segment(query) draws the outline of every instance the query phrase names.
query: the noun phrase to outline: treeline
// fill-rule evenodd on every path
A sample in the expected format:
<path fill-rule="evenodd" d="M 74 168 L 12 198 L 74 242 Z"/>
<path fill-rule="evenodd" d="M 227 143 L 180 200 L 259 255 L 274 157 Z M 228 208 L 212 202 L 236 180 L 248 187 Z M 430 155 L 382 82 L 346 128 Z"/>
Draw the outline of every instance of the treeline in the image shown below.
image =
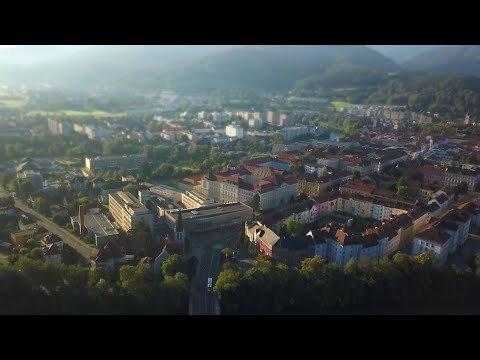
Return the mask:
<path fill-rule="evenodd" d="M 471 76 L 452 74 L 431 75 L 415 72 L 405 71 L 390 73 L 353 67 L 337 67 L 321 75 L 309 77 L 297 82 L 294 88 L 296 94 L 302 96 L 317 96 L 346 101 L 350 103 L 397 105 L 407 106 L 408 110 L 421 112 L 425 111 L 436 112 L 449 116 L 462 116 L 469 111 L 472 116 L 480 116 L 480 79 Z"/>
<path fill-rule="evenodd" d="M 43 255 L 41 249 L 35 248 L 29 252 L 25 251 L 22 256 L 12 256 L 8 265 L 0 265 L 0 313 L 5 314 L 187 314 L 188 310 L 189 285 L 187 274 L 180 272 L 155 278 L 148 265 L 142 264 L 135 266 L 122 266 L 118 275 L 109 274 L 102 269 L 86 270 L 79 266 L 60 264 L 41 260 Z"/>
<path fill-rule="evenodd" d="M 333 114 L 309 113 L 296 116 L 295 120 L 301 124 L 318 126 L 330 130 L 335 130 L 341 132 L 346 135 L 353 135 L 357 134 L 359 129 L 371 124 L 371 120 L 367 118 L 363 118 L 346 115 Z"/>
<path fill-rule="evenodd" d="M 319 257 L 304 260 L 299 269 L 288 269 L 286 265 L 274 261 L 261 255 L 256 267 L 245 271 L 231 266 L 221 272 L 214 289 L 221 296 L 222 314 L 311 314 L 346 313 L 480 313 L 480 275 L 469 268 L 462 270 L 456 268 L 440 267 L 428 253 L 415 257 L 398 253 L 391 260 L 385 259 L 377 261 L 363 259 L 359 261 L 351 260 L 343 267 L 335 263 L 327 263 Z"/>

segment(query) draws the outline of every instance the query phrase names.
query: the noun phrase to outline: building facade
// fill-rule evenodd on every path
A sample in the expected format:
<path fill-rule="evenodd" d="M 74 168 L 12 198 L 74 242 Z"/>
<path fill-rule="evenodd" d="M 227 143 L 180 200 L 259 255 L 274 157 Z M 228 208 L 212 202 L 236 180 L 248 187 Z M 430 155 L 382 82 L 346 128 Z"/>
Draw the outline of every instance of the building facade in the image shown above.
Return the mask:
<path fill-rule="evenodd" d="M 128 231 L 142 220 L 153 234 L 153 214 L 136 198 L 129 192 L 120 191 L 115 193 L 109 194 L 109 209 L 116 222 L 124 231 Z"/>

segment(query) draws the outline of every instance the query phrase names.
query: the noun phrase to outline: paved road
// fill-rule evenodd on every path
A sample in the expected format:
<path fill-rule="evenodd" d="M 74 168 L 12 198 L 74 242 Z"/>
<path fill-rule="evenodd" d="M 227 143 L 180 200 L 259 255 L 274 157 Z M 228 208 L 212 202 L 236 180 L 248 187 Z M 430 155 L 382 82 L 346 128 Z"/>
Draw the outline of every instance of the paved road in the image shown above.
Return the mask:
<path fill-rule="evenodd" d="M 98 254 L 98 249 L 92 246 L 85 243 L 67 231 L 45 217 L 34 210 L 30 208 L 20 201 L 16 200 L 15 203 L 15 207 L 30 215 L 38 224 L 46 229 L 51 232 L 57 235 L 67 244 L 73 248 L 90 264 L 90 260 Z"/>
<path fill-rule="evenodd" d="M 216 249 L 207 249 L 200 259 L 199 267 L 197 268 L 197 272 L 193 282 L 192 280 L 191 297 L 191 306 L 190 313 L 193 315 L 214 315 L 219 313 L 219 306 L 218 301 L 214 292 L 207 289 L 207 282 L 209 277 L 213 279 L 213 284 L 214 286 L 220 270 L 219 264 L 220 260 L 220 252 Z"/>

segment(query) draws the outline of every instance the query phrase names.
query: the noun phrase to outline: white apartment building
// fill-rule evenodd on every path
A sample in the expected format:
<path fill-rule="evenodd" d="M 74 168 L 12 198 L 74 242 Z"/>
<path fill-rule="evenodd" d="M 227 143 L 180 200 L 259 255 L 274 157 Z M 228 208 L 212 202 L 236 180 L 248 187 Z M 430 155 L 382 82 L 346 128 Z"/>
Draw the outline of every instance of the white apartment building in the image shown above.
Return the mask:
<path fill-rule="evenodd" d="M 244 131 L 242 127 L 238 125 L 232 124 L 228 125 L 227 125 L 225 129 L 225 135 L 229 137 L 241 139 L 243 139 L 244 135 Z"/>
<path fill-rule="evenodd" d="M 182 202 L 185 207 L 185 208 L 189 209 L 193 208 L 197 208 L 212 204 L 214 203 L 214 200 L 205 196 L 204 195 L 194 191 L 185 191 L 182 195 Z"/>
<path fill-rule="evenodd" d="M 109 194 L 109 209 L 114 218 L 116 223 L 125 231 L 128 231 L 137 224 L 142 221 L 148 226 L 153 235 L 153 214 L 136 198 L 129 192 L 121 191 Z"/>

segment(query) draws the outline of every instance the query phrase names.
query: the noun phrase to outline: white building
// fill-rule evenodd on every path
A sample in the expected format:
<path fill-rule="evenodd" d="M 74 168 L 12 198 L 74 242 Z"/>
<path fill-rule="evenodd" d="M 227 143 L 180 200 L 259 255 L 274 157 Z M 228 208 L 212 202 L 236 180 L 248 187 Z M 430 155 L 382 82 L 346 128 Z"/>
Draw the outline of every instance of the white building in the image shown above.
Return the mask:
<path fill-rule="evenodd" d="M 241 139 L 243 139 L 244 136 L 244 132 L 243 128 L 237 125 L 233 124 L 229 125 L 227 125 L 225 129 L 225 135 L 229 137 Z"/>
<path fill-rule="evenodd" d="M 204 195 L 194 191 L 185 191 L 182 195 L 182 202 L 185 207 L 185 208 L 189 209 L 193 208 L 197 208 L 212 204 L 214 203 L 214 200 L 205 196 Z"/>

